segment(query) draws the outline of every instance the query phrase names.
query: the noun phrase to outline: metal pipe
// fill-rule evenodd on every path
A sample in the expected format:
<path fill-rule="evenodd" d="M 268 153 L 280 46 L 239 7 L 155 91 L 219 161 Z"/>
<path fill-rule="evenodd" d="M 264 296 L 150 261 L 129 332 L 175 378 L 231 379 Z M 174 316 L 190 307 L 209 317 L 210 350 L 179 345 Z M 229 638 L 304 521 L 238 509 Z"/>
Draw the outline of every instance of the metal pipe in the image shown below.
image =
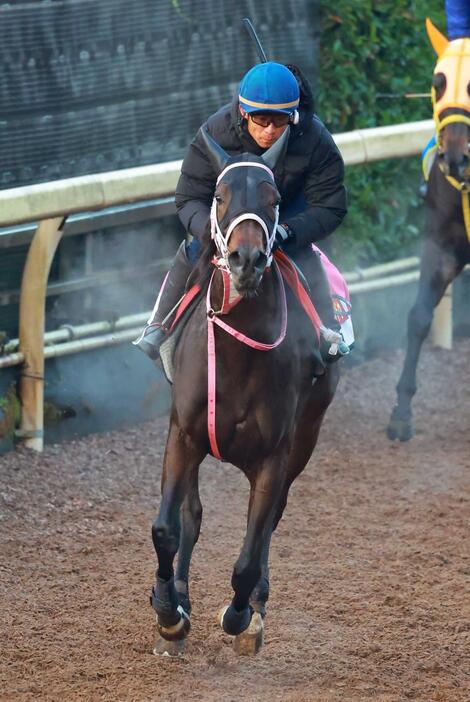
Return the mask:
<path fill-rule="evenodd" d="M 86 351 L 104 347 L 116 345 L 133 340 L 138 336 L 141 331 L 141 327 L 134 328 L 102 335 L 95 337 L 87 338 L 80 340 L 76 340 L 48 347 L 45 349 L 44 354 L 46 359 L 73 354 L 82 351 Z"/>
<path fill-rule="evenodd" d="M 415 268 L 419 266 L 420 260 L 419 258 L 414 256 L 389 262 L 382 264 L 378 264 L 365 269 L 357 269 L 352 272 L 348 272 L 344 274 L 345 279 L 348 284 L 381 276 L 382 274 L 386 275 L 392 273 L 405 270 L 409 268 Z"/>
<path fill-rule="evenodd" d="M 351 295 L 369 292 L 376 290 L 386 289 L 387 288 L 418 281 L 420 274 L 420 270 L 389 276 L 384 278 L 380 278 L 376 280 L 371 280 L 350 284 L 349 289 Z"/>
<path fill-rule="evenodd" d="M 92 337 L 81 339 L 77 339 L 67 342 L 51 345 L 44 348 L 44 359 L 54 358 L 94 349 L 115 345 L 133 340 L 138 336 L 141 331 L 141 327 L 134 327 L 132 328 Z M 21 364 L 24 360 L 24 352 L 17 352 L 0 357 L 0 369 Z"/>
<path fill-rule="evenodd" d="M 45 347 L 55 342 L 68 341 L 90 336 L 102 332 L 111 332 L 128 328 L 133 326 L 145 324 L 152 311 L 147 312 L 124 316 L 114 321 L 100 321 L 76 326 L 68 325 L 64 325 L 58 329 L 44 334 L 44 343 Z M 5 352 L 10 353 L 16 350 L 19 344 L 19 339 L 11 339 L 5 346 Z M 2 357 L 0 357 L 0 368 L 1 366 Z"/>
<path fill-rule="evenodd" d="M 21 352 L 16 352 L 0 357 L 0 369 L 13 366 L 22 364 L 24 360 L 24 354 Z"/>

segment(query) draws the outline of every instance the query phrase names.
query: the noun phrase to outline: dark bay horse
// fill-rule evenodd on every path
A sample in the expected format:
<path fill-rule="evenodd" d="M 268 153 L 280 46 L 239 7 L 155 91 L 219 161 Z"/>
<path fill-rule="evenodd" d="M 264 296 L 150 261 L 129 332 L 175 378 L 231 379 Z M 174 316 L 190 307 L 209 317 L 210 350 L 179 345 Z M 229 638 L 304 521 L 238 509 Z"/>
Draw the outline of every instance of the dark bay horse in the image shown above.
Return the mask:
<path fill-rule="evenodd" d="M 338 364 L 331 365 L 318 379 L 313 379 L 314 349 L 319 347 L 316 331 L 297 299 L 284 285 L 272 252 L 279 196 L 271 170 L 283 149 L 287 131 L 262 158 L 247 154 L 230 158 L 207 132 L 203 132 L 210 157 L 219 175 L 212 210 L 212 229 L 218 248 L 212 242 L 193 275 L 200 280 L 203 292 L 185 327 L 175 352 L 170 425 L 163 465 L 161 505 L 151 533 L 159 564 L 151 600 L 157 615 L 158 638 L 155 653 L 180 654 L 189 628 L 190 602 L 188 584 L 191 555 L 199 535 L 202 511 L 198 488 L 198 469 L 206 454 L 216 455 L 240 468 L 249 480 L 250 488 L 246 534 L 232 574 L 233 600 L 219 615 L 222 628 L 233 637 L 237 653 L 254 654 L 261 645 L 266 602 L 269 594 L 268 559 L 271 536 L 283 514 L 291 484 L 305 467 L 315 447 L 324 414 L 333 397 L 338 379 Z M 224 306 L 224 268 L 242 299 L 221 317 L 218 311 Z M 235 331 L 235 337 L 213 322 L 222 322 Z M 239 506 L 225 503 L 225 510 L 241 509 Z M 221 484 L 218 499 L 224 502 L 224 490 Z M 215 254 L 218 266 L 211 262 Z"/>
<path fill-rule="evenodd" d="M 429 36 L 439 58 L 433 75 L 433 91 L 434 115 L 437 128 L 437 153 L 430 172 L 426 200 L 426 227 L 422 254 L 418 296 L 408 318 L 408 342 L 403 370 L 397 386 L 397 404 L 393 410 L 387 430 L 389 439 L 409 440 L 413 434 L 411 401 L 416 391 L 416 372 L 421 346 L 429 331 L 433 316 L 434 309 L 443 296 L 447 287 L 470 261 L 470 179 L 469 156 L 470 120 L 470 38 L 449 41 L 427 20 L 427 27 Z"/>

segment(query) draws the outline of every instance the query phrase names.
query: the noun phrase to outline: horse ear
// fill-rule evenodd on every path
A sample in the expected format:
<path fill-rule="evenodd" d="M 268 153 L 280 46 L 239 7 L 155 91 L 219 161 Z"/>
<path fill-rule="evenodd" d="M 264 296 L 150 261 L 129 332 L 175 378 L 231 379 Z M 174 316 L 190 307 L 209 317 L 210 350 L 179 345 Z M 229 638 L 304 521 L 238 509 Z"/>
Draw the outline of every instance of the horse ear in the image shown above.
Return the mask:
<path fill-rule="evenodd" d="M 218 174 L 222 172 L 230 159 L 230 156 L 225 151 L 211 136 L 206 128 L 202 127 L 201 126 L 200 133 L 207 149 L 207 153 Z"/>
<path fill-rule="evenodd" d="M 438 57 L 440 58 L 449 43 L 448 39 L 436 28 L 429 18 L 426 18 L 426 28 L 429 39 Z"/>
<path fill-rule="evenodd" d="M 290 131 L 290 126 L 288 126 L 280 137 L 262 156 L 263 161 L 273 170 L 281 156 L 284 152 L 287 145 L 288 140 Z"/>

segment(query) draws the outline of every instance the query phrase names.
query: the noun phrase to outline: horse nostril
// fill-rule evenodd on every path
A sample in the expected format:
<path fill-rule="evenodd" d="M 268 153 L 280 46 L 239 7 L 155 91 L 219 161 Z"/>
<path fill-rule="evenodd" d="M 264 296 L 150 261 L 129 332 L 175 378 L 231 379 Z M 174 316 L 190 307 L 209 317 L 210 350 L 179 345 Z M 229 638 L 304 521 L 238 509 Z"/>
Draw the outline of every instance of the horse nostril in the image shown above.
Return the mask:
<path fill-rule="evenodd" d="M 235 252 L 230 253 L 228 258 L 230 267 L 233 268 L 240 268 L 242 265 L 242 258 L 239 252 L 237 251 L 233 251 Z"/>
<path fill-rule="evenodd" d="M 263 252 L 259 252 L 254 263 L 255 270 L 262 271 L 265 269 L 267 262 L 267 256 Z"/>
<path fill-rule="evenodd" d="M 260 249 L 246 246 L 242 246 L 229 254 L 228 259 L 230 270 L 239 277 L 244 279 L 245 281 L 254 277 L 259 281 L 266 267 L 267 261 L 267 256 Z"/>

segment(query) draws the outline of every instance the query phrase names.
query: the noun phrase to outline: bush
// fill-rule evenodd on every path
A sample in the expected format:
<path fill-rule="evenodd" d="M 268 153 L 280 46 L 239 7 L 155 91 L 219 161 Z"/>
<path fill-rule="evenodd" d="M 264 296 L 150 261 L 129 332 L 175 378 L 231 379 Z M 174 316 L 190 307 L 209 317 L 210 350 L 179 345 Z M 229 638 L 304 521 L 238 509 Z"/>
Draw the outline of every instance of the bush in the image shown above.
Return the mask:
<path fill-rule="evenodd" d="M 337 0 L 332 11 L 330 3 L 322 0 L 320 7 L 321 42 L 320 49 L 320 76 L 317 88 L 317 111 L 332 133 L 432 118 L 430 99 L 389 98 L 385 95 L 430 91 L 432 73 L 436 58 L 425 31 L 425 17 L 429 16 L 443 32 L 445 28 L 444 0 Z M 346 178 L 350 203 L 347 217 L 333 238 L 332 250 L 335 260 L 344 268 L 367 265 L 408 255 L 417 251 L 423 217 L 422 202 L 417 193 L 421 175 L 420 158 L 384 161 L 364 166 L 347 167 Z"/>

